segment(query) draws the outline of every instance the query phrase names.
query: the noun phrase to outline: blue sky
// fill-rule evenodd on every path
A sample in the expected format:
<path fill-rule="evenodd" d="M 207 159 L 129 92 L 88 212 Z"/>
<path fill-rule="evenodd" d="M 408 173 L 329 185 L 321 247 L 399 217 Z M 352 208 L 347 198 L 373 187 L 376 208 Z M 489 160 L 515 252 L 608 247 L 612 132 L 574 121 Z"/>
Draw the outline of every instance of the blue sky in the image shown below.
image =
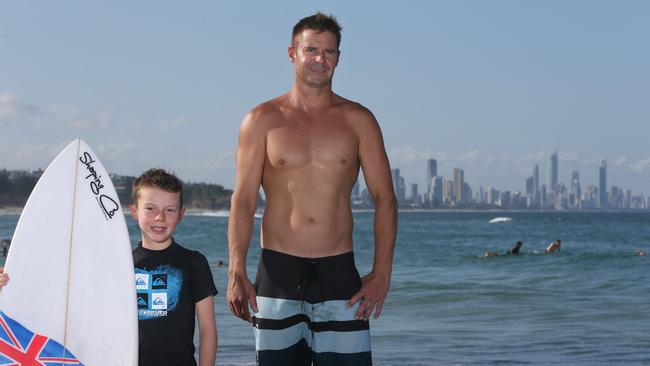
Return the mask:
<path fill-rule="evenodd" d="M 569 184 L 572 169 L 580 171 L 582 187 L 596 183 L 600 159 L 608 159 L 609 184 L 650 195 L 650 21 L 650 1 L 235 1 L 231 2 L 109 1 L 0 1 L 0 169 L 43 169 L 67 143 L 79 136 L 87 141 L 110 171 L 134 176 L 153 165 L 172 169 L 185 180 L 212 182 L 233 188 L 235 176 L 234 156 L 240 120 L 251 107 L 289 90 L 294 74 L 286 53 L 292 26 L 301 18 L 318 10 L 335 15 L 343 25 L 342 56 L 334 80 L 334 91 L 369 107 L 380 122 L 392 167 L 400 168 L 407 183 L 418 183 L 422 192 L 426 174 L 425 159 L 437 158 L 440 174 L 450 178 L 454 167 L 465 169 L 465 178 L 476 190 L 479 186 L 522 190 L 534 164 L 540 165 L 540 181 L 545 182 L 547 157 L 555 150 L 559 150 L 559 181 Z"/>

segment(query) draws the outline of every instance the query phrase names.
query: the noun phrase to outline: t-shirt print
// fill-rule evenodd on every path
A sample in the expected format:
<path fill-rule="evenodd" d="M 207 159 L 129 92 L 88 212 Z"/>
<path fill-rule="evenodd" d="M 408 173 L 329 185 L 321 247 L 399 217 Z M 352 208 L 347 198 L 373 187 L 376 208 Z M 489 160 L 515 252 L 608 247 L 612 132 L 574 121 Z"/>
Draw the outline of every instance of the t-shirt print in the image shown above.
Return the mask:
<path fill-rule="evenodd" d="M 173 311 L 178 303 L 182 282 L 182 271 L 174 267 L 167 265 L 162 265 L 151 270 L 135 269 L 138 315 L 139 320 L 143 320 L 166 317 L 169 311 Z"/>

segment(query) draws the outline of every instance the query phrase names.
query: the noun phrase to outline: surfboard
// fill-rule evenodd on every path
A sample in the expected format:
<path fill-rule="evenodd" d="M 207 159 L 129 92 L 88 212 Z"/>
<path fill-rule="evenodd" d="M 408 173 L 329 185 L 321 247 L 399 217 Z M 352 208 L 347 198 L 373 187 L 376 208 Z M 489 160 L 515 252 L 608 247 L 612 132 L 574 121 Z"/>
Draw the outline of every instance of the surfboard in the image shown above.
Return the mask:
<path fill-rule="evenodd" d="M 95 154 L 83 140 L 77 139 L 68 145 L 47 168 L 33 190 L 23 210 L 15 231 L 5 265 L 10 281 L 0 292 L 0 365 L 94 365 L 128 366 L 137 364 L 138 337 L 135 279 L 131 248 L 123 210 L 109 175 Z"/>

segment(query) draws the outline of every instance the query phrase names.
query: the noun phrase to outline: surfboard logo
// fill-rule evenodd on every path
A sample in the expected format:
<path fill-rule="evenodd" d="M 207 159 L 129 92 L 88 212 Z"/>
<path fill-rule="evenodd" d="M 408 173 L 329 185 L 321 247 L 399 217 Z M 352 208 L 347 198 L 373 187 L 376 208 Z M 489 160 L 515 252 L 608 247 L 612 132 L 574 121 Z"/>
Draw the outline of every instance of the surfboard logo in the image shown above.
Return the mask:
<path fill-rule="evenodd" d="M 72 353 L 59 343 L 43 335 L 37 334 L 32 332 L 5 314 L 4 312 L 0 311 L 0 365 L 20 365 L 39 366 L 62 365 L 83 365 Z"/>
<path fill-rule="evenodd" d="M 85 167 L 88 174 L 85 179 L 90 181 L 89 185 L 101 209 L 103 214 L 107 220 L 112 219 L 116 212 L 119 211 L 119 205 L 116 200 L 107 195 L 102 193 L 102 189 L 105 188 L 101 180 L 101 177 L 95 169 L 93 165 L 96 161 L 89 152 L 83 152 L 83 153 L 79 160 Z"/>

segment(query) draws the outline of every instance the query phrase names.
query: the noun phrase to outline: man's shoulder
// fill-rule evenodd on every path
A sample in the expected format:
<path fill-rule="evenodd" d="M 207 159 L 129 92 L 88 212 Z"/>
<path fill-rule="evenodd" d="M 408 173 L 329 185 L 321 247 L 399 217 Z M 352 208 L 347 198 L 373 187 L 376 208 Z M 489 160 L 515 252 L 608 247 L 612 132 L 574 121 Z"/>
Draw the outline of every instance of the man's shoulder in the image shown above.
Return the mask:
<path fill-rule="evenodd" d="M 282 114 L 282 110 L 286 103 L 286 96 L 282 95 L 273 99 L 263 102 L 253 108 L 249 111 L 248 116 L 256 120 L 262 120 L 272 118 Z"/>

